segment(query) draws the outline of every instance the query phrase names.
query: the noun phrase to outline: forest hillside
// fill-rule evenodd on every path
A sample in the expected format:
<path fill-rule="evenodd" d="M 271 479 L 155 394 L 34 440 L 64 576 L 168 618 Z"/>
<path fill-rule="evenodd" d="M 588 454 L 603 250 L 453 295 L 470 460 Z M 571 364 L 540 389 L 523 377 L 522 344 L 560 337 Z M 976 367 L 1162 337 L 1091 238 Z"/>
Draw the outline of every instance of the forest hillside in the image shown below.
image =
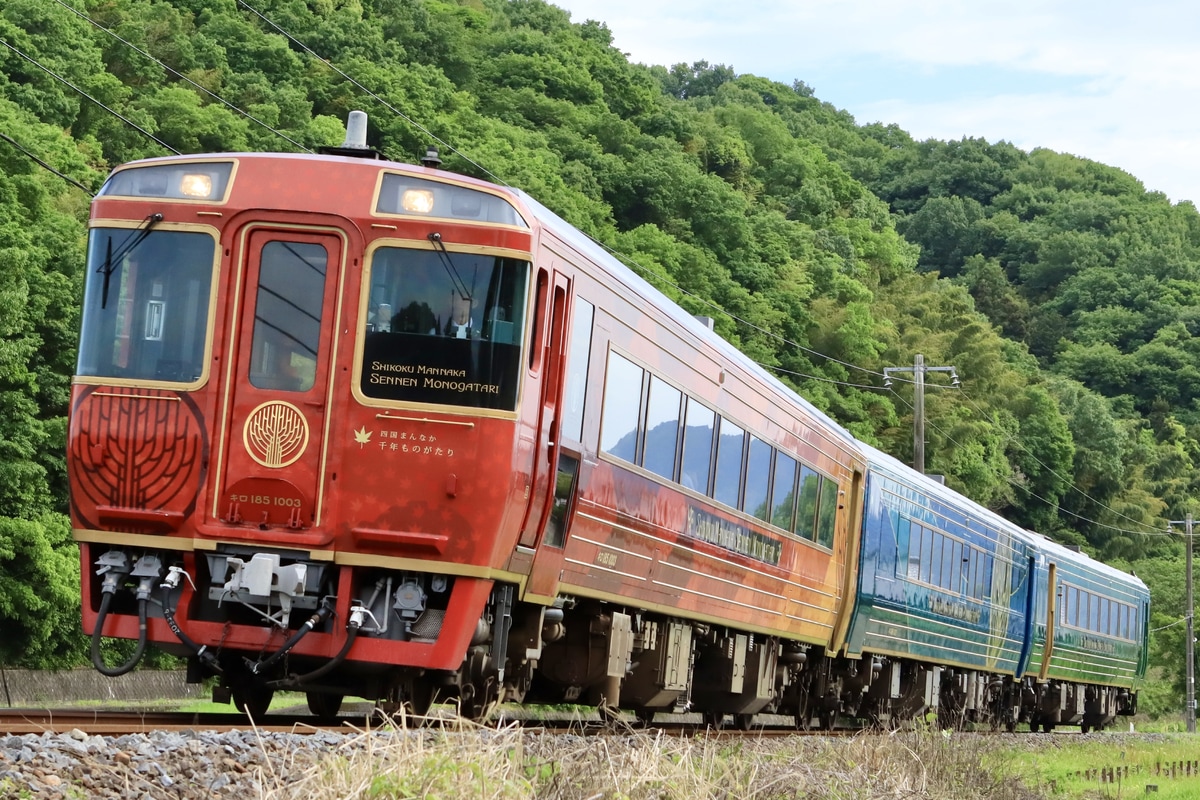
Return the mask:
<path fill-rule="evenodd" d="M 913 393 L 902 372 L 886 387 L 885 368 L 953 364 L 962 386 L 931 375 L 926 397 L 926 469 L 1002 515 L 1141 575 L 1154 591 L 1154 628 L 1179 621 L 1183 600 L 1182 538 L 1167 534 L 1167 523 L 1195 512 L 1200 448 L 1200 216 L 1195 207 L 1146 190 L 1134 175 L 1079 157 L 978 139 L 917 141 L 895 126 L 864 124 L 817 98 L 801 78 L 789 86 L 708 63 L 648 66 L 629 63 L 602 22 L 572 23 L 566 12 L 541 0 L 6 0 L 0 10 L 0 616 L 0 665 L 65 665 L 79 660 L 78 558 L 65 515 L 65 417 L 77 338 L 88 203 L 112 167 L 133 159 L 179 152 L 313 149 L 341 141 L 350 109 L 370 113 L 369 142 L 394 159 L 412 161 L 437 142 L 445 168 L 520 187 L 593 237 L 693 313 L 715 317 L 717 331 L 864 439 L 905 460 L 912 459 Z M 1182 708 L 1182 626 L 1155 633 L 1158 682 L 1143 703 L 1156 712 Z"/>

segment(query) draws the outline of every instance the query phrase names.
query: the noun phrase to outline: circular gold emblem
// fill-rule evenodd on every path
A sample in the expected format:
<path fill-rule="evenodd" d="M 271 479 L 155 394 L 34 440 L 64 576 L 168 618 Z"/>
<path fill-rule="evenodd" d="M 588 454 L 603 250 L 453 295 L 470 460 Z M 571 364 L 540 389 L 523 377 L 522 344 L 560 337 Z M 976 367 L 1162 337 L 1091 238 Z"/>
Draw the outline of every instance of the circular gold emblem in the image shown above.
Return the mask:
<path fill-rule="evenodd" d="M 280 468 L 290 465 L 301 456 L 307 447 L 309 436 L 308 424 L 303 414 L 291 404 L 281 401 L 271 401 L 258 406 L 249 416 L 243 429 L 243 441 L 249 455 L 258 463 L 269 468 Z"/>

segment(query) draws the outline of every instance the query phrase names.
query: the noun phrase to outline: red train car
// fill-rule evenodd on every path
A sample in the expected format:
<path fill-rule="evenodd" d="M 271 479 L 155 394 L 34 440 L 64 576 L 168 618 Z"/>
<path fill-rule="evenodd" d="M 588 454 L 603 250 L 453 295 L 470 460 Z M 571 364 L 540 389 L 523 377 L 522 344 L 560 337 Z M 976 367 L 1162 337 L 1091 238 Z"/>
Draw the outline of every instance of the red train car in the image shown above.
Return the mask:
<path fill-rule="evenodd" d="M 81 551 L 83 618 L 97 668 L 112 675 L 134 668 L 147 642 L 188 658 L 192 680 L 218 675 L 220 689 L 251 714 L 264 712 L 276 688 L 306 691 L 315 713 L 333 715 L 345 694 L 424 709 L 435 698 L 456 698 L 465 714 L 478 715 L 495 699 L 579 700 L 642 714 L 690 706 L 715 718 L 774 710 L 808 718 L 844 635 L 846 598 L 853 594 L 864 460 L 848 435 L 574 229 L 521 192 L 439 170 L 384 161 L 364 146 L 359 119 L 344 146 L 324 155 L 258 154 L 183 156 L 137 162 L 116 169 L 92 205 L 82 337 L 68 435 L 72 520 Z M 142 643 L 124 664 L 105 663 L 100 636 L 134 639 Z"/>

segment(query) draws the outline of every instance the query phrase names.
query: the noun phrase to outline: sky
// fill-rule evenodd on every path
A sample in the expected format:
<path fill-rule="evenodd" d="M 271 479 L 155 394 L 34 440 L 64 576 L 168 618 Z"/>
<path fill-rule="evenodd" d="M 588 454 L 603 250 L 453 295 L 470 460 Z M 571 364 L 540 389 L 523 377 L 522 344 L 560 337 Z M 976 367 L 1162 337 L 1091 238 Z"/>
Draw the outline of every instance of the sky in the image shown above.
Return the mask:
<path fill-rule="evenodd" d="M 1026 151 L 1041 147 L 1083 157 L 1125 170 L 1143 182 L 1147 190 L 1164 192 L 1172 201 L 1200 201 L 1200 5 L 1191 0 L 1006 0 L 753 0 L 741 3 L 693 0 L 549 0 L 579 23 L 592 19 L 606 23 L 616 46 L 635 63 L 670 65 L 702 60 L 791 85 L 797 79 L 812 87 L 817 98 L 851 114 L 858 123 L 894 123 L 918 140 L 981 137 L 993 143 L 1004 140 Z"/>

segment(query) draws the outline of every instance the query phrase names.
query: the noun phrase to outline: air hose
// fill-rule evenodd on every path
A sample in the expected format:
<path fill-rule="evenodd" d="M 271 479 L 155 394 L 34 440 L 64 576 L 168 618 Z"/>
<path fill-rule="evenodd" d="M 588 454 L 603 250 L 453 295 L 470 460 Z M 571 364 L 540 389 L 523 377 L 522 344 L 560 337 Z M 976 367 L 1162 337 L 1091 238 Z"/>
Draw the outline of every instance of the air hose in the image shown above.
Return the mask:
<path fill-rule="evenodd" d="M 299 641 L 316 627 L 324 622 L 334 611 L 332 604 L 327 599 L 321 606 L 285 643 L 280 649 L 265 660 L 256 662 L 246 659 L 247 665 L 251 673 L 257 675 L 272 666 L 295 647 Z"/>
<path fill-rule="evenodd" d="M 114 677 L 126 674 L 135 668 L 144 654 L 148 637 L 147 614 L 147 598 L 140 597 L 138 601 L 139 633 L 137 645 L 133 654 L 125 663 L 115 667 L 108 667 L 104 662 L 101 650 L 101 642 L 103 625 L 109 611 L 115 589 L 110 589 L 106 586 L 102 597 L 96 625 L 91 640 L 91 659 L 96 670 L 105 676 Z"/>
<path fill-rule="evenodd" d="M 343 662 L 347 656 L 358 634 L 362 624 L 364 615 L 362 606 L 356 604 L 351 610 L 351 617 L 347 627 L 347 638 L 341 649 L 332 659 L 313 671 L 300 675 L 291 676 L 287 679 L 272 683 L 278 685 L 297 686 L 317 679 L 329 673 Z"/>

